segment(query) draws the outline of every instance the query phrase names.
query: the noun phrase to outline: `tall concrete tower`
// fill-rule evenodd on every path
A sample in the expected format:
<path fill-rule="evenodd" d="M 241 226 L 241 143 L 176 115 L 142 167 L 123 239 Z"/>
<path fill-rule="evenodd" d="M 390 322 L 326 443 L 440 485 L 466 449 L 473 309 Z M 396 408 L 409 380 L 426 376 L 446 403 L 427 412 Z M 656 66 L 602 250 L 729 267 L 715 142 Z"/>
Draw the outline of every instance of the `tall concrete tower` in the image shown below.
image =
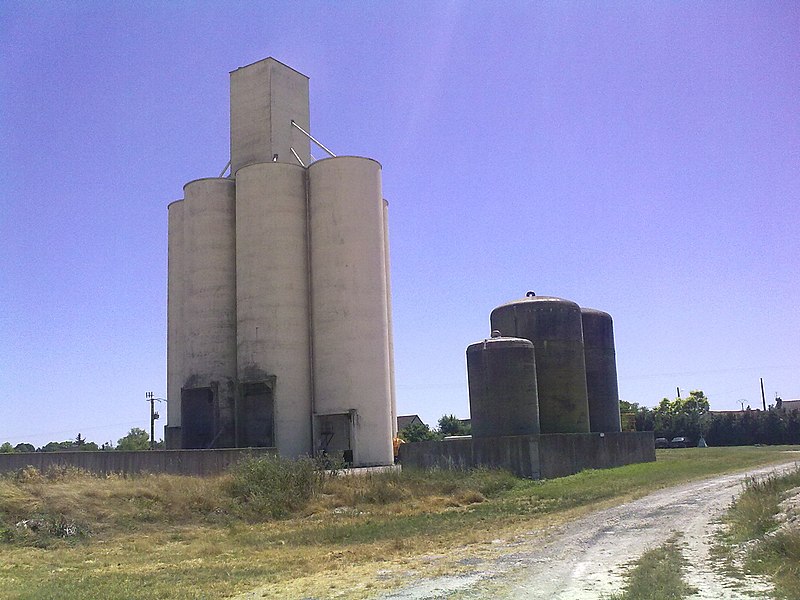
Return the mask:
<path fill-rule="evenodd" d="M 231 173 L 235 175 L 240 168 L 255 163 L 281 162 L 297 165 L 292 149 L 300 156 L 305 164 L 309 164 L 309 139 L 296 127 L 292 126 L 292 120 L 306 131 L 310 131 L 309 102 L 309 81 L 307 77 L 272 58 L 268 58 L 238 69 L 230 73 L 230 121 Z"/>
<path fill-rule="evenodd" d="M 168 448 L 274 446 L 286 457 L 338 452 L 355 465 L 391 464 L 395 416 L 386 204 L 381 191 L 380 164 L 370 158 L 334 156 L 314 162 L 310 153 L 308 78 L 270 57 L 231 73 L 231 177 L 201 179 L 186 185 L 183 199 L 169 205 L 168 355 L 168 424 L 165 435 Z"/>

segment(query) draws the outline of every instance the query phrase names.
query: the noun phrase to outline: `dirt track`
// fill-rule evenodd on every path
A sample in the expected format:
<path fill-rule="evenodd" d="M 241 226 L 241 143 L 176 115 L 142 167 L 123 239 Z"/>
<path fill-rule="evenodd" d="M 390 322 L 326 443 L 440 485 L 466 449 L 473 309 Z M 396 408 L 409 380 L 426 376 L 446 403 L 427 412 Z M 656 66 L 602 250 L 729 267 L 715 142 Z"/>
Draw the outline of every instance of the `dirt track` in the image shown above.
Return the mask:
<path fill-rule="evenodd" d="M 681 546 L 689 563 L 687 581 L 699 591 L 693 598 L 738 600 L 748 598 L 769 598 L 769 586 L 763 581 L 750 580 L 743 582 L 726 578 L 715 567 L 709 554 L 712 537 L 719 527 L 717 521 L 740 490 L 744 477 L 751 474 L 764 474 L 791 467 L 793 462 L 781 467 L 772 466 L 709 479 L 659 491 L 633 502 L 594 513 L 563 526 L 535 532 L 514 540 L 496 540 L 497 551 L 493 556 L 470 563 L 468 572 L 455 576 L 418 580 L 410 586 L 381 595 L 384 600 L 539 598 L 573 600 L 595 600 L 621 590 L 625 565 L 651 548 L 661 545 L 674 533 L 682 534 Z"/>

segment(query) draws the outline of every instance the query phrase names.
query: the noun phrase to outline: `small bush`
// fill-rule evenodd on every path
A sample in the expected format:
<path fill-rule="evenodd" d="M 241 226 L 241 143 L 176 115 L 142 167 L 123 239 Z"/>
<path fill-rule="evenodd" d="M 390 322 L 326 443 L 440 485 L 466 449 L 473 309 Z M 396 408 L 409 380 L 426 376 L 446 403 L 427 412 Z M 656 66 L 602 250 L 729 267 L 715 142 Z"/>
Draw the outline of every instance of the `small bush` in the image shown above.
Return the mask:
<path fill-rule="evenodd" d="M 20 483 L 38 483 L 43 482 L 44 478 L 39 470 L 32 466 L 27 466 L 14 472 L 14 480 Z"/>
<path fill-rule="evenodd" d="M 45 471 L 44 476 L 48 481 L 57 482 L 64 482 L 73 481 L 81 479 L 92 479 L 97 477 L 84 469 L 70 465 L 50 465 Z"/>
<path fill-rule="evenodd" d="M 262 457 L 244 460 L 234 467 L 227 485 L 228 493 L 256 515 L 267 515 L 277 518 L 284 517 L 305 507 L 308 502 L 320 487 L 323 477 L 311 459 L 290 460 L 278 457 Z"/>
<path fill-rule="evenodd" d="M 0 540 L 10 543 L 16 542 L 41 548 L 48 548 L 58 540 L 73 541 L 84 538 L 89 534 L 86 526 L 69 519 L 63 515 L 38 514 L 28 519 L 20 520 L 14 525 L 14 529 L 6 528 L 0 535 Z"/>

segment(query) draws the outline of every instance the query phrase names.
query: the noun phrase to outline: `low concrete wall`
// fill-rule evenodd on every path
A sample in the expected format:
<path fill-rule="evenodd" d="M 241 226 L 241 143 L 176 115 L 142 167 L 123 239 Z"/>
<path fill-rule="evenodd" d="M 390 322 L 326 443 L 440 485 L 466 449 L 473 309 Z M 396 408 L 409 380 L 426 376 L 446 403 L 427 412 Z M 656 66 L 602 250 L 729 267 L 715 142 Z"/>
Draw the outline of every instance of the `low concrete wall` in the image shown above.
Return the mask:
<path fill-rule="evenodd" d="M 535 479 L 553 478 L 573 474 L 586 469 L 603 469 L 635 463 L 656 461 L 653 432 L 620 432 L 616 433 L 562 434 L 549 434 L 487 438 L 449 440 L 438 442 L 403 443 L 400 448 L 400 461 L 402 465 L 414 468 L 472 468 L 481 466 L 506 469 L 519 476 Z"/>
<path fill-rule="evenodd" d="M 544 479 L 564 476 L 576 473 L 586 469 L 595 469 L 610 468 L 629 464 L 655 461 L 654 432 L 616 432 L 602 434 L 598 433 L 584 434 L 549 434 L 540 436 L 539 447 L 539 456 L 540 478 Z"/>
<path fill-rule="evenodd" d="M 43 471 L 52 466 L 72 466 L 99 474 L 165 473 L 198 476 L 219 474 L 246 457 L 278 454 L 275 448 L 248 448 L 244 449 L 122 451 L 100 451 L 16 453 L 0 454 L 0 473 L 8 473 L 31 466 Z"/>

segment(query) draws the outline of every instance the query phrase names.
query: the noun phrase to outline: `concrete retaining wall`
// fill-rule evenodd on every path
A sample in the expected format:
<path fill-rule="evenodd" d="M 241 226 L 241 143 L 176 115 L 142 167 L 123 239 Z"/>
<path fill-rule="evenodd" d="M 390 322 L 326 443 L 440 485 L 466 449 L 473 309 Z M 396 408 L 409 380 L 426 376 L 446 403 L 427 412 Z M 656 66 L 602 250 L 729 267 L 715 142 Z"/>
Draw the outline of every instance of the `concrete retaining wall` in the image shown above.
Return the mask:
<path fill-rule="evenodd" d="M 432 442 L 407 443 L 400 446 L 400 459 L 402 465 L 415 468 L 446 468 L 461 469 L 479 467 L 504 468 L 523 478 L 541 479 L 565 476 L 587 469 L 611 468 L 628 464 L 655 461 L 654 437 L 652 432 L 616 432 L 612 433 L 566 434 L 549 434 L 470 439 L 462 439 Z"/>
<path fill-rule="evenodd" d="M 181 450 L 127 451 L 99 451 L 16 453 L 0 454 L 0 473 L 9 473 L 31 465 L 43 472 L 52 466 L 72 466 L 99 474 L 165 473 L 198 476 L 219 474 L 246 457 L 278 454 L 275 448 L 246 448 L 242 449 Z"/>

